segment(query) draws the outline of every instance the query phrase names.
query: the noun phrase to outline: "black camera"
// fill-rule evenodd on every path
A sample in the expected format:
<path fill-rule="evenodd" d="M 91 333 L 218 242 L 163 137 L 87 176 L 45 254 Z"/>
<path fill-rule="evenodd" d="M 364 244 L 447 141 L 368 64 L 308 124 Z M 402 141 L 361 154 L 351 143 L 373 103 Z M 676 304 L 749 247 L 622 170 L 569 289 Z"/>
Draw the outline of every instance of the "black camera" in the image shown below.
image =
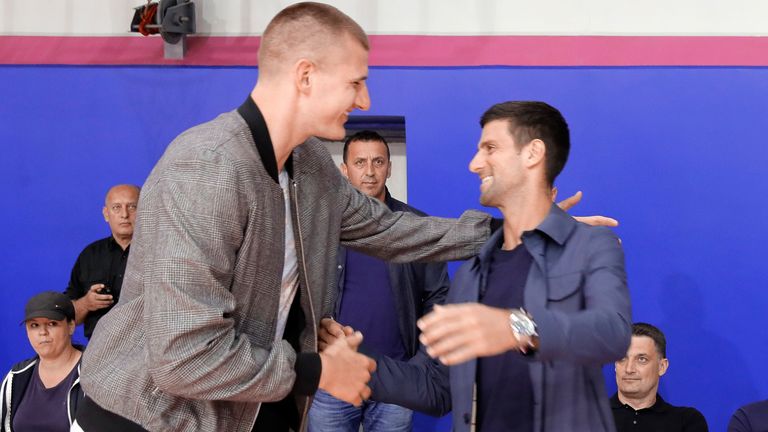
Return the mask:
<path fill-rule="evenodd" d="M 111 287 L 105 284 L 103 287 L 96 291 L 99 294 L 113 295 L 112 291 Z"/>

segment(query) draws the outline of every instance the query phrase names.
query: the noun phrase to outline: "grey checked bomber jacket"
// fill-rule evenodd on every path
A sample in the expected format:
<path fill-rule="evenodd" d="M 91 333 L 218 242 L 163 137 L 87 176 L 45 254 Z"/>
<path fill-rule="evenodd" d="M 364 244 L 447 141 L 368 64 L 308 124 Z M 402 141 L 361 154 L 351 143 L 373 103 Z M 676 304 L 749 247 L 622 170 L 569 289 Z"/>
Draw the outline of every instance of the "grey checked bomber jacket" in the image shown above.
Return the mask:
<path fill-rule="evenodd" d="M 154 431 L 250 431 L 262 402 L 282 400 L 291 391 L 295 378 L 294 365 L 296 354 L 287 341 L 274 342 L 284 254 L 284 206 L 282 190 L 266 172 L 246 122 L 236 110 L 184 132 L 172 142 L 142 188 L 132 248 L 119 303 L 100 322 L 84 356 L 81 382 L 86 394 L 101 406 Z M 475 255 L 489 234 L 489 216 L 468 210 L 459 220 L 421 217 L 405 213 L 391 213 L 385 205 L 358 192 L 340 175 L 323 143 L 312 138 L 293 152 L 292 213 L 299 265 L 300 297 L 307 324 L 300 336 L 302 351 L 316 351 L 316 330 L 320 319 L 332 313 L 335 297 L 335 265 L 338 244 L 390 261 L 443 260 L 462 259 Z M 299 413 L 305 413 L 311 398 L 297 398 Z"/>

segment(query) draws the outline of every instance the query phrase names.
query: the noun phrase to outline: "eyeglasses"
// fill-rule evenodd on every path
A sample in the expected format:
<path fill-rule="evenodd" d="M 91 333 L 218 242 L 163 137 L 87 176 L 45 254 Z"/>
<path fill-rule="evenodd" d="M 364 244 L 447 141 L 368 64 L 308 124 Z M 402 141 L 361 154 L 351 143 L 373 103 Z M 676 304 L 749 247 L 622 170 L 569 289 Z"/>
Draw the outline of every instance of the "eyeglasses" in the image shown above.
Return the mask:
<path fill-rule="evenodd" d="M 120 204 L 114 204 L 109 207 L 109 208 L 112 214 L 117 215 L 122 214 L 124 206 Z M 126 211 L 131 214 L 136 212 L 137 208 L 137 204 L 126 204 L 125 207 Z"/>

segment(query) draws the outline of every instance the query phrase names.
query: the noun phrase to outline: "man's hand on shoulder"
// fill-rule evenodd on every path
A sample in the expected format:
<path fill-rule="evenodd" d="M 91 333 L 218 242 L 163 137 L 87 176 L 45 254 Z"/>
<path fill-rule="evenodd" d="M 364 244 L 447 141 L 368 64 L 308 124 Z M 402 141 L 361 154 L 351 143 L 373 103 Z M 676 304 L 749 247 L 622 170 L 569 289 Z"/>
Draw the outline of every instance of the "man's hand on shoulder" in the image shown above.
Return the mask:
<path fill-rule="evenodd" d="M 594 226 L 600 226 L 615 227 L 619 225 L 618 221 L 612 218 L 598 215 L 593 216 L 574 216 L 574 219 L 586 224 Z M 582 200 L 583 194 L 580 190 L 573 195 L 556 204 L 564 211 L 568 211 Z M 552 191 L 552 195 L 553 203 L 556 199 L 557 193 L 557 189 L 555 186 Z"/>

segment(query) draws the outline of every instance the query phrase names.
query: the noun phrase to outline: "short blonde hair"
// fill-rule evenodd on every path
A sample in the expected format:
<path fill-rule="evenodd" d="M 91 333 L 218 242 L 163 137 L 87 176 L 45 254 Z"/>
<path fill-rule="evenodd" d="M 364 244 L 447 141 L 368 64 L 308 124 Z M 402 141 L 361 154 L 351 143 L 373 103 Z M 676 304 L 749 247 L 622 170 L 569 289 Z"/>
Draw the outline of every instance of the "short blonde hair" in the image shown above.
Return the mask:
<path fill-rule="evenodd" d="M 318 61 L 327 48 L 335 45 L 343 36 L 349 36 L 358 42 L 366 51 L 370 49 L 367 36 L 361 27 L 351 18 L 333 6 L 314 2 L 302 2 L 290 6 L 282 10 L 271 20 L 262 36 L 258 55 L 259 71 L 261 76 L 270 74 L 280 70 L 281 66 L 292 63 L 302 58 Z"/>

